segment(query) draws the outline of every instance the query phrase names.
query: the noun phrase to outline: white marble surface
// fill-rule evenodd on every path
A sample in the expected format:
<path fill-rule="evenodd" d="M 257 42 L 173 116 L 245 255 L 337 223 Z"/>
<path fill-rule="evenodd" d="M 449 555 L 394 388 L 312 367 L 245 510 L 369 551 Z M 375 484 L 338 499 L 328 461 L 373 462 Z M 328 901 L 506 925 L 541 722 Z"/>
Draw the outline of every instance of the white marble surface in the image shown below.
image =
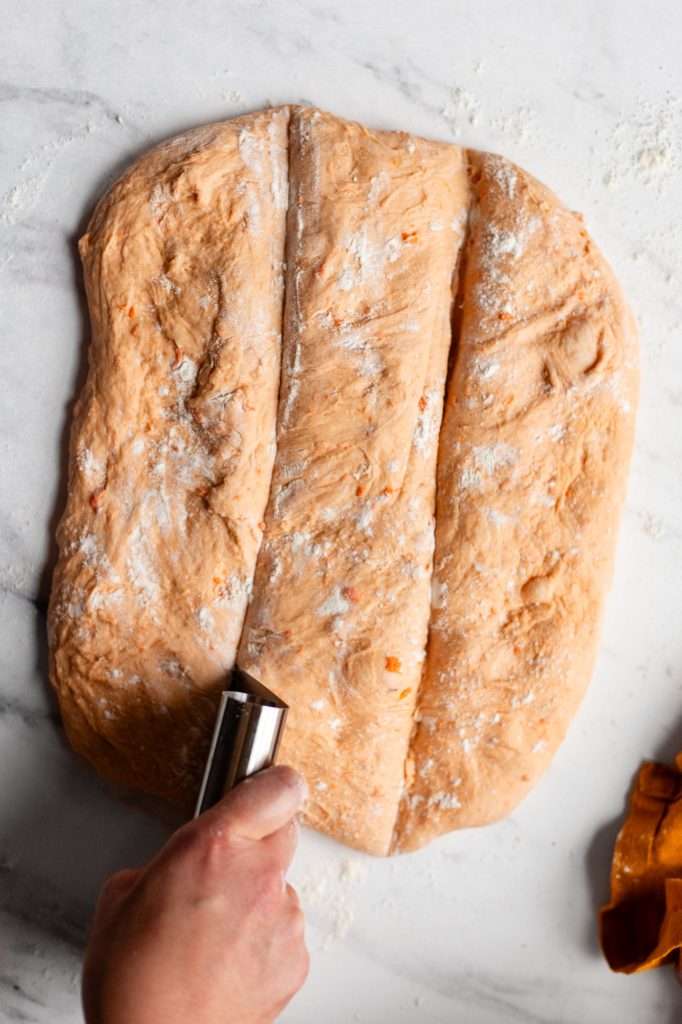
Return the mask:
<path fill-rule="evenodd" d="M 548 777 L 512 818 L 494 828 L 449 836 L 420 854 L 385 863 L 354 856 L 316 835 L 305 835 L 295 873 L 309 911 L 313 968 L 309 983 L 284 1016 L 287 1022 L 417 1022 L 592 1024 L 671 1024 L 682 1019 L 682 995 L 669 970 L 630 980 L 610 974 L 596 951 L 594 904 L 604 897 L 611 844 L 632 773 L 642 756 L 667 756 L 682 746 L 682 348 L 680 341 L 682 262 L 682 67 L 678 51 L 682 14 L 677 2 L 557 2 L 354 0 L 339 2 L 244 0 L 121 0 L 111 4 L 72 0 L 7 0 L 0 39 L 0 450 L 0 765 L 0 1020 L 66 1024 L 79 1020 L 77 978 L 80 943 L 97 885 L 110 869 L 139 861 L 160 841 L 165 829 L 153 818 L 113 798 L 65 748 L 45 685 L 45 608 L 55 513 L 59 509 L 63 436 L 87 335 L 74 242 L 95 199 L 112 175 L 149 144 L 188 126 L 275 102 L 306 100 L 378 126 L 397 127 L 499 150 L 521 162 L 587 215 L 589 226 L 616 268 L 641 323 L 643 380 L 637 450 L 598 670 L 582 710 Z"/>

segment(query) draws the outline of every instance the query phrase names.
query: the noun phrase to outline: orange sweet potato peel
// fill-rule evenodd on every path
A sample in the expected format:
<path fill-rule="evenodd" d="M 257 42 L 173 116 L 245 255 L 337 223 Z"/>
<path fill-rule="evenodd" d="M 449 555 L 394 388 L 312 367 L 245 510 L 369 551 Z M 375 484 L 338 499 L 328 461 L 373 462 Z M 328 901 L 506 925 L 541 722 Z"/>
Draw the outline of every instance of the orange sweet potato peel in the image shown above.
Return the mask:
<path fill-rule="evenodd" d="M 676 962 L 679 970 L 682 945 L 682 752 L 676 758 L 675 767 L 649 762 L 642 764 L 631 798 L 628 816 L 616 841 L 611 872 L 611 900 L 600 912 L 600 938 L 604 954 L 612 970 L 627 973 L 639 972 L 670 962 Z"/>

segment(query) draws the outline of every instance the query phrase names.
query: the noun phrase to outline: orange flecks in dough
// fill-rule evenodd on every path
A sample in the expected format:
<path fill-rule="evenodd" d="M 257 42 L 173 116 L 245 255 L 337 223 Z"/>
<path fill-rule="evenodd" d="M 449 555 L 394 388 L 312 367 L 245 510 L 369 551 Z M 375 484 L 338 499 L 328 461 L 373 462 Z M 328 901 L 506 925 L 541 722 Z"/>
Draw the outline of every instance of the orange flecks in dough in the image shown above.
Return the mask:
<path fill-rule="evenodd" d="M 378 855 L 414 849 L 448 828 L 486 823 L 509 811 L 547 761 L 586 684 L 629 448 L 634 400 L 634 333 L 617 288 L 596 251 L 588 259 L 574 219 L 536 182 L 501 159 L 450 146 L 372 132 L 319 112 L 293 107 L 206 128 L 143 156 L 100 205 L 82 247 L 93 322 L 92 378 L 76 414 L 73 449 L 79 463 L 64 524 L 50 616 L 55 638 L 52 673 L 73 743 L 108 777 L 188 806 L 193 802 L 214 717 L 212 702 L 202 699 L 234 658 L 299 708 L 286 730 L 282 757 L 311 777 L 334 779 L 323 804 L 306 820 L 343 841 Z M 507 587 L 519 571 L 548 574 L 550 552 L 572 550 L 579 527 L 580 559 L 561 558 L 549 604 L 521 603 Z M 123 686 L 111 720 L 94 705 L 104 666 L 155 684 L 152 705 Z M 97 602 L 62 599 L 75 584 L 87 596 L 109 562 L 120 583 L 121 613 L 103 615 Z M 476 741 L 442 743 L 451 702 L 466 714 L 482 708 Z M 455 363 L 448 369 L 453 284 L 462 312 Z M 286 217 L 287 174 L 293 195 L 314 217 Z M 298 385 L 285 417 L 277 402 L 280 380 Z M 493 739 L 500 753 L 501 786 L 489 785 Z M 331 688 L 337 717 L 312 716 Z M 88 504 L 89 494 L 108 479 L 99 515 Z M 471 781 L 454 798 L 442 785 L 465 774 Z M 428 713 L 416 729 L 411 715 L 418 692 Z M 258 232 L 247 215 L 257 200 L 262 223 Z M 557 516 L 553 505 L 566 493 L 570 514 Z M 358 587 L 359 603 L 339 591 L 347 583 Z M 438 749 L 439 772 L 421 771 Z M 230 315 L 222 318 L 219 291 L 229 297 Z M 548 722 L 540 727 L 533 715 L 544 706 Z M 136 643 L 127 634 L 128 622 L 139 623 Z M 537 702 L 528 708 L 529 670 Z M 254 146 L 257 171 L 243 159 Z M 573 315 L 577 290 L 585 307 Z M 83 603 L 78 629 L 70 620 Z M 365 799 L 375 785 L 382 800 Z M 432 610 L 433 563 L 438 573 Z"/>
<path fill-rule="evenodd" d="M 104 490 L 104 488 L 99 488 L 91 493 L 88 500 L 91 508 L 96 512 L 98 512 L 101 506 L 101 501 Z"/>
<path fill-rule="evenodd" d="M 612 970 L 627 973 L 640 972 L 674 960 L 679 966 L 682 946 L 682 752 L 676 758 L 675 767 L 649 762 L 642 765 L 634 786 L 627 818 L 616 841 L 611 872 L 611 900 L 600 912 L 600 938 L 604 954 Z"/>
<path fill-rule="evenodd" d="M 356 587 L 351 586 L 343 588 L 342 594 L 345 598 L 352 603 L 358 603 L 360 599 L 360 594 Z"/>

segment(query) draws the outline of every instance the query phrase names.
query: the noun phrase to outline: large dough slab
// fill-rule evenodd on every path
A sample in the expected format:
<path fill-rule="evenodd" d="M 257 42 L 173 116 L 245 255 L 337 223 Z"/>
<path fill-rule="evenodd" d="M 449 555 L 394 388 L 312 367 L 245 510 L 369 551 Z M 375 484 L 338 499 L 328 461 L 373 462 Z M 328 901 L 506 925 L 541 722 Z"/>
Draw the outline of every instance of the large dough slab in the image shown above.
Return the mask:
<path fill-rule="evenodd" d="M 198 129 L 143 156 L 103 199 L 81 244 L 93 328 L 89 376 L 74 416 L 68 503 L 58 536 L 60 552 L 50 609 L 52 674 L 70 741 L 106 776 L 190 807 L 196 792 L 218 695 L 236 658 L 292 705 L 282 755 L 308 777 L 311 793 L 305 820 L 349 844 L 379 854 L 416 848 L 447 829 L 486 823 L 510 811 L 547 766 L 580 700 L 591 671 L 632 440 L 636 383 L 634 326 L 611 274 L 577 217 L 530 176 L 502 159 L 394 132 L 374 132 L 312 109 L 285 108 Z"/>

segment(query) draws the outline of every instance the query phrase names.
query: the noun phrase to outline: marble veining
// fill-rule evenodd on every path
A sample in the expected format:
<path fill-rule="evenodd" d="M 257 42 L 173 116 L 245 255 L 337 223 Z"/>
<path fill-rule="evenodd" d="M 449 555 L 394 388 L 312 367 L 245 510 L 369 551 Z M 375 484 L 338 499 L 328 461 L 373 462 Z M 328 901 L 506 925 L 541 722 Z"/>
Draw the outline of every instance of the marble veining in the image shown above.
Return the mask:
<path fill-rule="evenodd" d="M 673 1024 L 682 1020 L 682 994 L 669 970 L 627 980 L 609 973 L 596 947 L 594 911 L 606 894 L 610 853 L 633 772 L 642 757 L 669 757 L 682 747 L 682 590 L 682 346 L 682 219 L 682 71 L 676 47 L 682 16 L 673 0 L 648 7 L 609 0 L 548 6 L 540 0 L 514 5 L 498 0 L 469 5 L 433 0 L 428 4 L 257 0 L 98 4 L 8 0 L 0 43 L 0 460 L 0 1022 L 75 1024 L 80 1018 L 77 975 L 90 909 L 105 874 L 148 858 L 174 824 L 166 811 L 111 794 L 67 748 L 46 682 L 45 618 L 56 520 L 63 501 L 65 441 L 71 403 L 83 372 L 88 329 L 75 243 L 99 194 L 124 166 L 147 146 L 185 128 L 273 103 L 304 100 L 380 127 L 399 128 L 503 152 L 549 183 L 569 205 L 580 210 L 616 270 L 640 323 L 642 339 L 642 391 L 637 447 L 599 661 L 590 692 L 548 776 L 511 818 L 485 830 L 450 835 L 418 854 L 386 862 L 355 855 L 314 834 L 305 834 L 292 877 L 307 908 L 313 967 L 309 983 L 281 1019 L 292 1024 L 455 1022 L 459 1024 Z"/>

